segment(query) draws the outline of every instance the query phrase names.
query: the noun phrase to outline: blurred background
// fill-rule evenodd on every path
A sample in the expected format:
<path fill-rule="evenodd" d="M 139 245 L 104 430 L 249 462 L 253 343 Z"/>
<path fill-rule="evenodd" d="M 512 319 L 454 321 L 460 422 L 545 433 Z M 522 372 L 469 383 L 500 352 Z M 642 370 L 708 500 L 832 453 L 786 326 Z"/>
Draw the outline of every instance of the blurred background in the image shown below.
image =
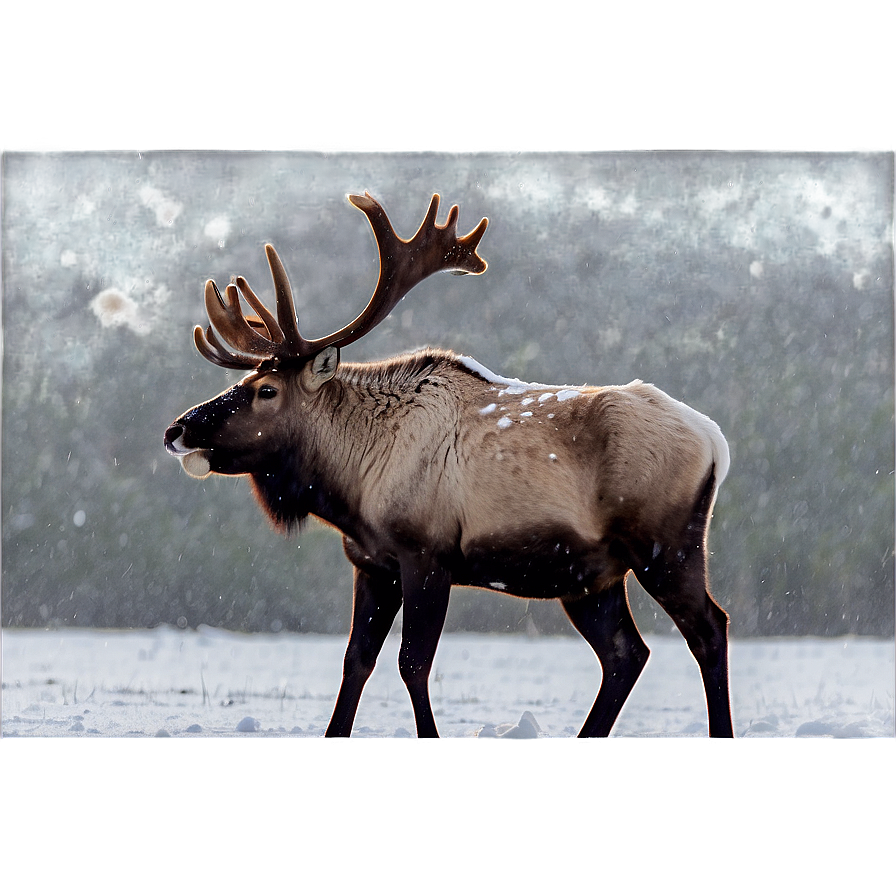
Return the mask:
<path fill-rule="evenodd" d="M 383 203 L 400 236 L 413 235 L 434 191 L 443 197 L 439 222 L 457 202 L 462 234 L 487 215 L 491 222 L 479 250 L 490 266 L 483 277 L 434 276 L 416 288 L 374 332 L 343 351 L 345 361 L 375 359 L 429 344 L 471 355 L 497 373 L 540 382 L 606 384 L 645 379 L 718 421 L 731 446 L 732 468 L 719 494 L 710 535 L 712 592 L 731 615 L 731 635 L 894 635 L 894 455 L 893 154 L 670 153 L 368 154 L 151 152 L 3 155 L 2 625 L 8 627 L 210 625 L 243 631 L 345 632 L 351 619 L 351 572 L 337 533 L 315 522 L 287 540 L 272 532 L 241 479 L 190 480 L 162 448 L 163 429 L 179 414 L 240 378 L 204 361 L 192 345 L 192 326 L 205 322 L 203 282 L 243 274 L 265 301 L 273 295 L 262 244 L 275 244 L 291 276 L 303 334 L 323 336 L 354 318 L 371 294 L 377 278 L 376 248 L 366 218 L 345 201 L 345 193 L 368 190 Z M 446 630 L 571 632 L 558 606 L 456 589 Z M 668 632 L 673 624 L 656 605 L 633 587 L 635 614 L 644 631 Z"/>

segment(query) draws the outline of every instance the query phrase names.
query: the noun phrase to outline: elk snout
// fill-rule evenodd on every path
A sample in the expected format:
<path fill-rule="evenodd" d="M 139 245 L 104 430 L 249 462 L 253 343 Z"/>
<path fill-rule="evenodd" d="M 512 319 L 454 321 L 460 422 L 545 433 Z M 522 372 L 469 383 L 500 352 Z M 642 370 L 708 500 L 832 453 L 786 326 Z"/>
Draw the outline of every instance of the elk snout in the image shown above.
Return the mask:
<path fill-rule="evenodd" d="M 180 443 L 184 433 L 184 427 L 179 424 L 173 424 L 167 428 L 164 438 L 164 444 L 166 449 L 170 454 L 177 455 L 182 454 L 185 450 Z"/>
<path fill-rule="evenodd" d="M 211 473 L 211 467 L 205 451 L 197 448 L 186 447 L 183 443 L 185 429 L 183 425 L 175 423 L 168 427 L 165 433 L 164 442 L 166 450 L 180 460 L 183 470 L 193 478 L 204 478 Z"/>

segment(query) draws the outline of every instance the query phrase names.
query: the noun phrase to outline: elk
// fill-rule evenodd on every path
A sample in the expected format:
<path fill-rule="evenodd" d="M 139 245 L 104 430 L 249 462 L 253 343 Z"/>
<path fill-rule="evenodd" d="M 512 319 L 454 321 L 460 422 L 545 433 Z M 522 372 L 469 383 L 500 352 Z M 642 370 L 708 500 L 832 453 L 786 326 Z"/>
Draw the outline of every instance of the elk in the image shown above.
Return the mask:
<path fill-rule="evenodd" d="M 728 679 L 728 616 L 707 590 L 707 531 L 716 495 L 729 467 L 728 446 L 717 424 L 639 379 L 622 386 L 550 387 L 497 376 L 469 357 L 430 348 L 372 363 L 340 363 L 340 350 L 376 327 L 414 286 L 438 270 L 480 275 L 488 266 L 476 251 L 489 222 L 485 217 L 467 236 L 457 237 L 458 206 L 452 207 L 443 226 L 436 223 L 440 196 L 435 194 L 417 234 L 408 241 L 397 236 L 380 204 L 368 193 L 347 197 L 368 219 L 379 251 L 380 273 L 372 298 L 356 320 L 329 336 L 308 340 L 300 334 L 288 276 L 273 246 L 265 246 L 276 295 L 276 317 L 239 276 L 221 293 L 212 279 L 205 284 L 205 302 L 211 326 L 193 330 L 197 350 L 214 365 L 250 371 L 238 384 L 178 417 L 165 433 L 164 444 L 194 478 L 214 473 L 249 477 L 255 496 L 277 530 L 289 532 L 311 514 L 339 530 L 354 573 L 352 622 L 339 690 L 326 736 L 350 736 L 363 690 L 399 609 L 403 607 L 398 667 L 410 697 L 418 736 L 438 736 L 427 685 L 453 585 L 477 587 L 529 599 L 556 599 L 597 656 L 602 672 L 599 690 L 578 736 L 608 736 L 650 653 L 633 619 L 624 583 L 631 572 L 675 622 L 700 667 L 705 692 L 710 736 L 733 736 Z"/>

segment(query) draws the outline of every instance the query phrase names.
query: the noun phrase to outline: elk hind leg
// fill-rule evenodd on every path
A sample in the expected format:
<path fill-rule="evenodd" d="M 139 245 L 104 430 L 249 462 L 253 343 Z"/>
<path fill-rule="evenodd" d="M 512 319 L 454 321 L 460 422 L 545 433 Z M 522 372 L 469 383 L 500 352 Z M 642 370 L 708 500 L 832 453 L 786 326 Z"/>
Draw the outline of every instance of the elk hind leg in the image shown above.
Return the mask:
<path fill-rule="evenodd" d="M 352 627 L 343 665 L 343 677 L 336 703 L 325 736 L 350 736 L 362 691 L 374 668 L 378 656 L 402 601 L 402 595 L 400 583 L 395 576 L 384 572 L 372 574 L 356 568 L 355 572 Z"/>
<path fill-rule="evenodd" d="M 682 634 L 699 666 L 704 686 L 708 711 L 709 733 L 711 737 L 733 737 L 733 727 L 730 707 L 728 652 L 728 615 L 714 599 L 707 588 L 705 551 L 701 542 L 690 549 L 676 551 L 673 556 L 668 550 L 659 556 L 656 563 L 638 574 L 639 581 L 670 616 Z"/>
<path fill-rule="evenodd" d="M 623 579 L 604 591 L 583 597 L 561 599 L 561 604 L 571 622 L 594 650 L 602 669 L 602 680 L 593 706 L 578 736 L 583 737 L 603 737 L 608 736 L 625 702 L 632 690 L 648 659 L 649 649 L 642 639 L 632 616 Z"/>

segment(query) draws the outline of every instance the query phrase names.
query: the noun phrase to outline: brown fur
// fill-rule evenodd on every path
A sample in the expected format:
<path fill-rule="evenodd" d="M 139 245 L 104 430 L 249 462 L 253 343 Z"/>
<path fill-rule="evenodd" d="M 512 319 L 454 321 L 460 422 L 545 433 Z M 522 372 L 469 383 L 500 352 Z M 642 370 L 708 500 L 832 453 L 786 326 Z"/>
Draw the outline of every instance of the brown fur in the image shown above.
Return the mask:
<path fill-rule="evenodd" d="M 483 377 L 453 353 L 428 350 L 376 363 L 341 365 L 336 375 L 317 389 L 308 387 L 307 367 L 255 371 L 217 400 L 225 405 L 224 423 L 205 434 L 192 431 L 190 419 L 209 416 L 198 407 L 180 419 L 191 435 L 183 443 L 206 451 L 213 471 L 250 474 L 259 500 L 277 527 L 287 529 L 311 512 L 345 534 L 348 556 L 364 573 L 398 575 L 405 557 L 431 553 L 455 584 L 489 588 L 525 597 L 574 599 L 609 592 L 633 569 L 646 579 L 651 559 L 705 546 L 707 512 L 695 545 L 690 525 L 709 481 L 708 508 L 729 464 L 724 440 L 715 424 L 651 386 L 639 382 L 607 387 L 514 387 Z M 234 453 L 243 458 L 240 466 L 220 465 Z M 277 397 L 263 401 L 258 393 L 272 385 Z M 261 442 L 263 454 L 250 453 Z M 705 574 L 705 555 L 698 561 Z"/>
<path fill-rule="evenodd" d="M 210 281 L 205 294 L 210 317 L 235 349 L 225 346 L 212 329 L 194 334 L 201 353 L 220 366 L 255 369 L 233 388 L 180 416 L 166 433 L 166 446 L 193 476 L 209 472 L 250 476 L 258 500 L 277 528 L 287 531 L 312 514 L 341 530 L 355 573 L 353 620 L 340 691 L 327 735 L 349 735 L 364 686 L 399 607 L 404 609 L 399 669 L 409 691 L 420 736 L 437 734 L 428 695 L 428 678 L 453 585 L 477 586 L 529 598 L 558 598 L 574 626 L 592 646 L 603 668 L 602 685 L 580 734 L 608 735 L 649 654 L 630 614 L 623 581 L 631 571 L 679 626 L 702 671 L 711 735 L 733 734 L 728 697 L 727 616 L 710 596 L 706 583 L 706 536 L 715 496 L 729 466 L 728 447 L 716 423 L 640 380 L 622 386 L 568 387 L 526 384 L 496 376 L 472 360 L 445 351 L 425 350 L 376 363 L 339 364 L 338 350 L 374 326 L 415 282 L 446 266 L 479 274 L 486 265 L 474 252 L 488 221 L 464 238 L 455 238 L 456 206 L 444 227 L 435 226 L 437 195 L 412 245 L 396 239 L 380 206 L 368 196 L 351 198 L 370 218 L 381 247 L 381 279 L 371 303 L 354 324 L 325 339 L 308 342 L 297 331 L 288 280 L 274 249 L 267 247 L 278 296 L 278 324 L 240 278 L 221 295 Z M 253 322 L 241 317 L 238 289 L 261 317 Z"/>

